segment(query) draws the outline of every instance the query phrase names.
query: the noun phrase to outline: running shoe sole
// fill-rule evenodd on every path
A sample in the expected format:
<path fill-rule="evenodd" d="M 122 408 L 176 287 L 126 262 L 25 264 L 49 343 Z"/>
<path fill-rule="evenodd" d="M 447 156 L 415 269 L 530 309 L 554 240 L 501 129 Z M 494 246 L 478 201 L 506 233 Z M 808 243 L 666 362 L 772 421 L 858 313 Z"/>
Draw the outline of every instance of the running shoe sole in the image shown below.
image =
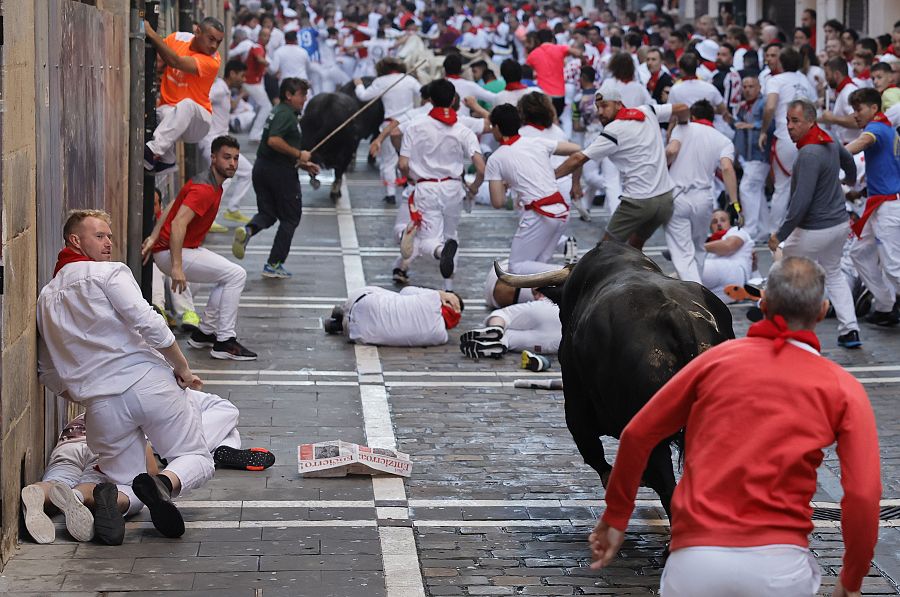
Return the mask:
<path fill-rule="evenodd" d="M 213 453 L 214 464 L 227 468 L 252 471 L 262 471 L 274 465 L 275 461 L 275 454 L 264 448 L 237 449 L 226 446 L 219 446 Z"/>
<path fill-rule="evenodd" d="M 213 341 L 205 341 L 207 340 L 201 341 L 195 340 L 192 338 L 188 338 L 188 344 L 192 347 L 198 349 L 208 348 L 212 348 L 216 342 Z"/>
<path fill-rule="evenodd" d="M 271 271 L 265 270 L 261 273 L 263 277 L 274 279 L 287 279 L 292 277 L 292 274 L 286 272 L 282 273 L 277 271 Z"/>
<path fill-rule="evenodd" d="M 36 486 L 26 486 L 21 491 L 21 497 L 24 508 L 26 529 L 37 544 L 49 544 L 55 540 L 55 526 L 44 510 L 45 495 L 41 488 Z"/>
<path fill-rule="evenodd" d="M 536 372 L 544 371 L 550 368 L 550 362 L 548 358 L 541 355 L 535 354 L 529 351 L 523 351 L 521 355 L 521 368 Z"/>
<path fill-rule="evenodd" d="M 852 349 L 860 348 L 863 344 L 862 341 L 857 340 L 855 341 L 842 341 L 838 340 L 838 346 L 843 348 Z"/>
<path fill-rule="evenodd" d="M 504 329 L 498 326 L 490 326 L 482 328 L 474 329 L 464 333 L 460 337 L 460 343 L 461 345 L 467 342 L 478 341 L 486 341 L 495 342 L 500 340 L 504 334 Z"/>
<path fill-rule="evenodd" d="M 498 342 L 493 342 L 487 343 L 479 341 L 472 341 L 460 345 L 461 352 L 466 356 L 473 359 L 484 358 L 490 358 L 499 359 L 508 351 L 507 347 Z"/>
<path fill-rule="evenodd" d="M 248 237 L 246 228 L 242 226 L 235 229 L 233 242 L 232 245 L 232 252 L 235 257 L 240 260 L 244 259 L 246 246 L 248 242 Z"/>
<path fill-rule="evenodd" d="M 125 522 L 123 514 L 119 511 L 117 502 L 118 496 L 118 488 L 112 483 L 102 483 L 95 486 L 93 492 L 94 504 L 94 530 L 95 538 L 100 542 L 107 545 L 120 545 L 124 542 L 125 528 Z"/>
<path fill-rule="evenodd" d="M 443 278 L 448 279 L 452 277 L 455 268 L 454 261 L 455 256 L 458 249 L 458 242 L 454 239 L 448 239 L 441 251 L 440 262 L 440 272 Z"/>
<path fill-rule="evenodd" d="M 175 505 L 164 495 L 165 486 L 158 480 L 146 473 L 141 473 L 132 481 L 132 489 L 139 500 L 147 506 L 154 526 L 162 535 L 171 538 L 181 537 L 185 531 L 185 525 L 181 514 Z"/>
<path fill-rule="evenodd" d="M 223 217 L 223 218 L 229 221 L 245 224 L 250 222 L 251 218 L 239 212 L 236 213 L 228 211 L 227 210 Z"/>
<path fill-rule="evenodd" d="M 71 488 L 59 482 L 54 482 L 49 493 L 50 500 L 64 515 L 67 530 L 72 537 L 79 541 L 86 542 L 91 540 L 94 535 L 94 519 L 90 510 L 77 499 Z"/>
<path fill-rule="evenodd" d="M 258 360 L 258 356 L 252 356 L 236 355 L 225 351 L 221 351 L 211 350 L 209 355 L 213 358 L 221 360 L 249 361 Z"/>

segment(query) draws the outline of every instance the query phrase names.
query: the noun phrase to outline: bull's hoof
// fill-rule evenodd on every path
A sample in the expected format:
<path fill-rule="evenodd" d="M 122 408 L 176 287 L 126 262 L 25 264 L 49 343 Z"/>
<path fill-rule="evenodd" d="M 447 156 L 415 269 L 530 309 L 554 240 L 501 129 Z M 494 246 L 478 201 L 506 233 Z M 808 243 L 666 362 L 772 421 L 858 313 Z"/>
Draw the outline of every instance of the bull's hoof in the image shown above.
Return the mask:
<path fill-rule="evenodd" d="M 329 195 L 331 200 L 337 201 L 341 196 L 341 191 L 339 190 L 332 190 Z"/>

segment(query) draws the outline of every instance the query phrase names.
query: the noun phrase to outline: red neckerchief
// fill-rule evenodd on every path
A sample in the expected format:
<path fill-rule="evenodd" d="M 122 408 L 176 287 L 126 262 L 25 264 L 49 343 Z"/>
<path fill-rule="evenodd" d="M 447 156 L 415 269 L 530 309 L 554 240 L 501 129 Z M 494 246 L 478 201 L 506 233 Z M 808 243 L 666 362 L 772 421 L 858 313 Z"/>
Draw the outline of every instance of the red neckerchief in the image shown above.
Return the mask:
<path fill-rule="evenodd" d="M 720 230 L 712 233 L 706 240 L 706 242 L 711 242 L 720 240 L 724 237 L 728 230 Z"/>
<path fill-rule="evenodd" d="M 655 73 L 651 73 L 651 76 L 647 84 L 647 89 L 651 94 L 654 92 L 661 74 L 662 73 L 661 69 Z"/>
<path fill-rule="evenodd" d="M 630 78 L 628 79 L 619 79 L 620 82 L 624 84 L 628 84 L 629 83 L 634 79 Z"/>
<path fill-rule="evenodd" d="M 750 44 L 741 44 L 735 49 L 745 49 L 743 50 L 748 51 L 751 49 L 749 45 Z"/>
<path fill-rule="evenodd" d="M 876 113 L 871 122 L 878 122 L 892 127 L 892 123 L 888 118 L 883 112 Z"/>
<path fill-rule="evenodd" d="M 843 89 L 848 85 L 853 83 L 852 79 L 848 76 L 849 77 L 846 77 L 840 82 L 836 88 L 836 94 L 840 94 Z"/>
<path fill-rule="evenodd" d="M 718 69 L 714 61 L 704 60 L 702 60 L 702 65 L 712 72 L 714 72 Z"/>
<path fill-rule="evenodd" d="M 519 81 L 511 82 L 506 83 L 505 90 L 508 91 L 515 91 L 525 89 L 528 87 Z"/>
<path fill-rule="evenodd" d="M 796 144 L 798 150 L 810 144 L 824 145 L 833 142 L 833 139 L 815 123 L 811 128 Z"/>
<path fill-rule="evenodd" d="M 756 99 L 751 101 L 749 100 L 744 101 L 741 106 L 741 110 L 745 110 L 750 111 L 757 100 Z"/>
<path fill-rule="evenodd" d="M 676 60 L 680 59 L 680 57 L 684 54 L 685 50 L 684 48 L 681 48 L 674 51 L 676 58 Z"/>
<path fill-rule="evenodd" d="M 867 68 L 857 75 L 857 78 L 864 80 L 870 79 L 871 77 L 871 72 L 869 68 Z"/>
<path fill-rule="evenodd" d="M 760 337 L 774 340 L 774 348 L 776 353 L 780 351 L 786 343 L 789 338 L 806 344 L 814 348 L 817 352 L 820 351 L 820 343 L 815 333 L 811 330 L 790 330 L 787 325 L 785 320 L 781 315 L 777 315 L 772 319 L 765 319 L 754 324 L 748 329 L 747 337 Z"/>
<path fill-rule="evenodd" d="M 94 261 L 93 259 L 83 254 L 77 252 L 73 249 L 69 247 L 64 247 L 59 253 L 53 274 L 54 276 L 66 265 L 77 262 L 88 261 Z"/>
<path fill-rule="evenodd" d="M 684 81 L 692 80 L 696 80 L 699 78 L 695 75 L 682 75 L 681 80 Z"/>
<path fill-rule="evenodd" d="M 521 135 L 517 134 L 500 141 L 500 144 L 503 145 L 508 146 L 513 144 L 520 139 L 520 136 Z"/>
<path fill-rule="evenodd" d="M 453 126 L 457 121 L 457 112 L 451 108 L 444 108 L 436 107 L 429 111 L 428 115 L 434 119 L 444 124 Z"/>
<path fill-rule="evenodd" d="M 692 122 L 712 127 L 714 127 L 713 122 L 709 120 L 705 119 L 692 119 Z"/>
<path fill-rule="evenodd" d="M 605 51 L 606 47 L 605 41 L 601 41 L 595 46 L 599 53 L 601 54 Z"/>
<path fill-rule="evenodd" d="M 463 78 L 459 75 L 455 75 L 447 74 L 446 77 L 448 79 L 460 79 Z"/>
<path fill-rule="evenodd" d="M 621 120 L 644 121 L 646 116 L 643 112 L 637 109 L 621 108 L 616 114 L 614 120 Z"/>
<path fill-rule="evenodd" d="M 447 330 L 456 327 L 459 323 L 461 318 L 461 314 L 455 311 L 447 305 L 441 305 L 441 314 Z"/>
<path fill-rule="evenodd" d="M 532 123 L 527 123 L 526 126 L 529 126 L 539 131 L 547 130 L 546 129 L 547 127 Z"/>

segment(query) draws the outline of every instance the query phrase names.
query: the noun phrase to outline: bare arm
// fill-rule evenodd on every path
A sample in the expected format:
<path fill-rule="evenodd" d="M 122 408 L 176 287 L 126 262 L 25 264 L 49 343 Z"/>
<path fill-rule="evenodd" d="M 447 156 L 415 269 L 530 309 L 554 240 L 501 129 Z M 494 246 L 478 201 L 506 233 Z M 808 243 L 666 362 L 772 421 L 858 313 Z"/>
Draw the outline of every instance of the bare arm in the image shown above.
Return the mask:
<path fill-rule="evenodd" d="M 199 74 L 198 64 L 194 58 L 187 56 L 180 56 L 171 48 L 165 43 L 164 39 L 159 36 L 150 24 L 145 19 L 144 24 L 146 37 L 156 51 L 158 55 L 165 63 L 168 66 L 187 73 L 195 75 Z"/>
<path fill-rule="evenodd" d="M 574 172 L 576 168 L 583 166 L 589 159 L 583 152 L 579 150 L 569 156 L 565 162 L 556 168 L 554 173 L 556 178 L 560 178 Z"/>
<path fill-rule="evenodd" d="M 820 122 L 827 124 L 837 125 L 849 128 L 857 128 L 855 119 L 853 115 L 841 116 L 837 116 L 832 112 L 825 110 L 820 118 Z"/>
<path fill-rule="evenodd" d="M 759 138 L 759 147 L 764 150 L 767 140 L 767 132 L 772 122 L 777 105 L 778 99 L 778 94 L 773 93 L 767 95 L 763 115 Z"/>
<path fill-rule="evenodd" d="M 720 158 L 720 167 L 723 179 L 731 204 L 738 204 L 738 194 L 736 173 L 731 159 L 727 158 Z"/>
<path fill-rule="evenodd" d="M 183 388 L 190 387 L 199 391 L 202 387 L 202 382 L 199 377 L 193 374 L 188 363 L 181 350 L 177 342 L 173 342 L 170 346 L 157 349 L 164 357 L 169 364 L 173 367 L 176 378 L 179 384 Z"/>
<path fill-rule="evenodd" d="M 171 269 L 170 276 L 172 280 L 171 291 L 177 293 L 182 293 L 187 287 L 187 282 L 183 271 L 182 256 L 183 243 L 189 223 L 193 220 L 196 214 L 189 207 L 182 205 L 179 209 L 171 223 L 171 230 L 170 234 L 169 245 L 171 256 Z"/>
<path fill-rule="evenodd" d="M 492 208 L 499 209 L 503 208 L 506 203 L 506 190 L 503 181 L 497 180 L 489 181 L 489 191 Z"/>
<path fill-rule="evenodd" d="M 464 103 L 469 109 L 472 115 L 479 118 L 489 118 L 490 114 L 488 110 L 484 109 L 478 102 L 476 98 L 471 96 L 467 96 L 469 97 L 464 98 Z"/>
<path fill-rule="evenodd" d="M 861 135 L 845 146 L 846 150 L 851 154 L 855 155 L 875 144 L 875 137 L 870 133 L 864 131 Z"/>
<path fill-rule="evenodd" d="M 142 261 L 143 265 L 147 263 L 151 255 L 152 247 L 156 244 L 160 232 L 168 215 L 176 201 L 172 201 L 165 207 L 157 220 L 153 230 L 149 236 L 143 241 L 141 249 Z"/>
<path fill-rule="evenodd" d="M 401 155 L 398 160 L 398 168 L 400 172 L 403 177 L 409 177 L 409 158 Z"/>
<path fill-rule="evenodd" d="M 707 242 L 705 243 L 704 247 L 707 252 L 722 256 L 728 256 L 733 254 L 742 247 L 745 241 L 738 236 L 732 236 L 731 238 Z"/>
<path fill-rule="evenodd" d="M 667 165 L 671 165 L 677 157 L 680 150 L 681 145 L 680 141 L 673 139 L 667 144 L 665 152 L 667 163 Z"/>
<path fill-rule="evenodd" d="M 398 120 L 391 119 L 388 125 L 384 128 L 370 145 L 369 154 L 374 157 L 377 155 L 383 142 L 388 136 L 392 134 L 394 130 L 398 128 L 399 124 Z"/>
<path fill-rule="evenodd" d="M 554 152 L 555 155 L 565 156 L 569 156 L 576 153 L 581 151 L 582 148 L 577 144 L 569 142 L 559 142 Z"/>
<path fill-rule="evenodd" d="M 280 136 L 270 136 L 267 141 L 268 146 L 274 150 L 289 156 L 297 160 L 301 160 L 304 154 L 309 152 L 304 152 L 293 147 Z"/>
<path fill-rule="evenodd" d="M 483 183 L 485 170 L 485 161 L 483 155 L 480 153 L 476 153 L 472 155 L 472 162 L 475 167 L 476 171 L 475 179 L 470 187 L 470 190 L 474 195 Z"/>

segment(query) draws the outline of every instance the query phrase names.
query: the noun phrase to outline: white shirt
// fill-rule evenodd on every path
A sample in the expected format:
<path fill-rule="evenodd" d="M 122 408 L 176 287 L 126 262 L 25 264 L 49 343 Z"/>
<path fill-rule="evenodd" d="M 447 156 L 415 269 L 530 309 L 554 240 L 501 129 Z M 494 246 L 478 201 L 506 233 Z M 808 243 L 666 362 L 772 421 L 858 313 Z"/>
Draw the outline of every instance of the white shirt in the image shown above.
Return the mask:
<path fill-rule="evenodd" d="M 418 120 L 422 118 L 429 118 L 429 112 L 433 109 L 433 105 L 429 102 L 425 102 L 424 104 L 399 116 L 396 120 L 398 121 L 398 128 L 401 133 L 405 133 L 408 129 L 410 123 Z M 484 134 L 485 122 L 483 118 L 464 116 L 457 114 L 457 122 L 477 135 Z"/>
<path fill-rule="evenodd" d="M 497 101 L 497 94 L 496 94 L 485 89 L 475 82 L 467 79 L 459 78 L 447 78 L 454 86 L 461 102 L 459 113 L 462 115 L 469 116 L 470 112 L 469 108 L 462 103 L 465 97 L 474 97 L 478 100 L 483 101 L 493 106 Z"/>
<path fill-rule="evenodd" d="M 504 104 L 509 104 L 515 106 L 517 106 L 519 99 L 526 94 L 541 91 L 538 87 L 525 87 L 527 88 L 508 91 L 510 90 L 503 90 L 497 93 L 493 102 L 494 107 Z"/>
<path fill-rule="evenodd" d="M 380 39 L 376 38 L 374 39 L 366 40 L 362 42 L 363 47 L 367 48 L 368 52 L 366 59 L 374 63 L 389 55 L 394 45 L 393 41 L 386 39 Z"/>
<path fill-rule="evenodd" d="M 41 290 L 37 303 L 37 324 L 42 344 L 39 359 L 39 371 L 42 382 L 55 389 L 67 391 L 72 399 L 79 402 L 101 396 L 120 395 L 155 367 L 170 367 L 157 349 L 167 348 L 176 341 L 162 317 L 154 311 L 143 297 L 130 269 L 121 262 L 90 262 L 69 263 Z"/>
<path fill-rule="evenodd" d="M 212 107 L 212 120 L 207 137 L 211 139 L 228 134 L 229 130 L 229 122 L 231 110 L 231 93 L 229 87 L 222 78 L 216 78 L 211 87 L 210 92 L 210 99 Z"/>
<path fill-rule="evenodd" d="M 557 144 L 561 142 L 568 142 L 569 140 L 564 131 L 554 123 L 551 127 L 542 130 L 530 125 L 524 125 L 520 128 L 519 133 L 522 137 L 537 137 L 549 140 Z M 568 156 L 552 155 L 550 160 L 551 164 L 554 169 L 566 161 Z M 556 180 L 557 187 L 567 186 L 571 184 L 571 179 L 572 175 L 569 174 Z M 566 197 L 567 202 L 570 199 Z"/>
<path fill-rule="evenodd" d="M 772 94 L 778 94 L 778 101 L 774 117 L 775 127 L 775 136 L 780 140 L 790 140 L 787 128 L 787 110 L 789 103 L 797 99 L 806 99 L 815 103 L 816 93 L 806 76 L 799 72 L 784 72 L 770 77 L 767 83 L 766 92 L 766 97 Z"/>
<path fill-rule="evenodd" d="M 546 138 L 534 136 L 522 136 L 511 145 L 502 145 L 488 157 L 485 172 L 485 181 L 504 181 L 523 204 L 527 205 L 535 201 L 552 195 L 558 192 L 558 188 L 551 159 L 559 143 Z M 559 208 L 560 213 L 565 211 L 564 206 L 553 205 L 546 209 Z"/>
<path fill-rule="evenodd" d="M 271 55 L 280 48 L 285 45 L 285 36 L 284 32 L 276 27 L 270 30 L 270 38 L 266 47 L 267 55 Z"/>
<path fill-rule="evenodd" d="M 351 306 L 347 319 L 350 339 L 359 343 L 392 346 L 428 346 L 445 344 L 449 338 L 441 312 L 441 299 L 438 291 L 411 286 L 403 288 L 398 294 L 380 287 L 369 286 L 362 289 L 356 295 L 366 293 L 366 296 Z"/>
<path fill-rule="evenodd" d="M 410 122 L 404 133 L 401 145 L 400 155 L 409 159 L 409 168 L 415 180 L 426 179 L 457 178 L 461 176 L 465 163 L 481 150 L 475 133 L 458 122 L 450 126 L 430 117 L 426 117 Z"/>
<path fill-rule="evenodd" d="M 750 275 L 752 268 L 752 260 L 754 243 L 749 234 L 742 229 L 735 227 L 730 227 L 721 240 L 727 240 L 731 238 L 738 237 L 742 239 L 743 243 L 739 249 L 733 254 L 726 256 L 718 255 L 711 252 L 706 253 L 706 260 L 717 260 L 721 261 L 726 260 L 731 263 L 736 267 L 742 268 L 746 276 Z"/>
<path fill-rule="evenodd" d="M 679 124 L 673 128 L 671 138 L 680 142 L 680 149 L 669 169 L 669 174 L 676 188 L 682 191 L 699 190 L 708 190 L 712 196 L 716 169 L 720 167 L 720 159 L 727 158 L 734 161 L 734 147 L 731 141 L 713 127 L 694 122 Z"/>
<path fill-rule="evenodd" d="M 632 108 L 644 105 L 652 104 L 653 100 L 645 86 L 638 82 L 633 80 L 626 83 L 614 78 L 610 78 L 611 83 L 606 83 L 606 85 L 611 85 L 620 92 L 622 104 L 627 108 Z"/>
<path fill-rule="evenodd" d="M 845 86 L 837 96 L 832 109 L 832 113 L 836 116 L 842 117 L 852 115 L 854 112 L 850 104 L 849 99 L 850 95 L 859 88 L 853 82 Z M 860 134 L 860 130 L 855 127 L 847 127 L 839 125 L 830 125 L 833 134 L 837 136 L 842 144 L 846 144 L 852 141 Z"/>
<path fill-rule="evenodd" d="M 234 47 L 228 50 L 228 54 L 227 55 L 229 59 L 237 58 L 243 61 L 246 61 L 249 51 L 254 47 L 255 43 L 249 39 L 244 39 Z"/>
<path fill-rule="evenodd" d="M 396 118 L 405 112 L 414 108 L 419 94 L 420 83 L 413 77 L 398 73 L 391 73 L 374 79 L 369 87 L 358 85 L 355 90 L 356 95 L 359 100 L 366 102 L 376 97 L 400 79 L 403 79 L 381 97 L 384 108 L 384 119 Z"/>
<path fill-rule="evenodd" d="M 691 106 L 698 101 L 705 99 L 711 103 L 713 108 L 717 108 L 725 102 L 722 95 L 715 86 L 708 82 L 697 79 L 691 79 L 678 82 L 672 86 L 669 96 L 669 104 L 683 103 Z"/>
<path fill-rule="evenodd" d="M 310 62 L 310 58 L 308 52 L 303 48 L 296 44 L 287 44 L 280 47 L 273 56 L 269 68 L 271 72 L 279 73 L 279 83 L 287 78 L 292 77 L 308 80 L 308 66 Z"/>
<path fill-rule="evenodd" d="M 619 170 L 622 182 L 623 196 L 634 199 L 643 199 L 657 196 L 672 190 L 673 184 L 668 173 L 664 148 L 659 125 L 660 121 L 667 122 L 672 115 L 672 104 L 665 104 L 654 106 L 643 106 L 636 108 L 646 115 L 645 121 L 627 120 L 615 120 L 608 124 L 600 135 L 582 152 L 590 159 L 599 162 L 607 156 Z"/>

